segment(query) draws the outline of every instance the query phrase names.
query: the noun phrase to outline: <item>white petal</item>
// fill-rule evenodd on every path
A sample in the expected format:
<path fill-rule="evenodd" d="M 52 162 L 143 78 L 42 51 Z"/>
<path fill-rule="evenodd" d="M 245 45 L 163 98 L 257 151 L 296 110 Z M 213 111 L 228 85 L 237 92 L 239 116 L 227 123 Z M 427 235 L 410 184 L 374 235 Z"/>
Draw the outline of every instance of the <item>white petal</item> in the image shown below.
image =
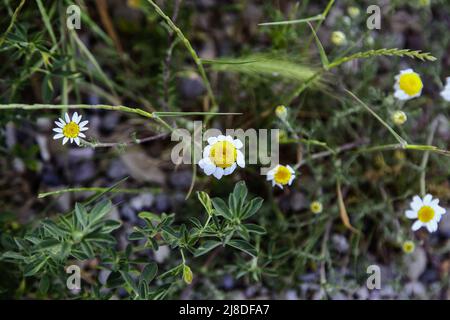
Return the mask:
<path fill-rule="evenodd" d="M 75 139 L 71 138 L 70 139 L 70 143 L 73 143 L 73 140 Z"/>
<path fill-rule="evenodd" d="M 245 168 L 245 159 L 243 153 L 241 151 L 237 150 L 237 156 L 236 161 L 239 166 L 243 168 Z"/>
<path fill-rule="evenodd" d="M 428 206 L 428 204 L 429 206 L 432 199 L 432 195 L 430 194 L 426 194 L 424 198 L 423 199 L 423 204 Z"/>
<path fill-rule="evenodd" d="M 205 147 L 203 151 L 203 158 L 209 158 L 211 149 L 211 146 L 209 145 Z"/>
<path fill-rule="evenodd" d="M 60 128 L 53 128 L 53 131 L 58 133 L 62 133 L 64 131 Z"/>
<path fill-rule="evenodd" d="M 289 187 L 290 186 L 295 178 L 295 175 L 292 175 L 288 183 Z"/>
<path fill-rule="evenodd" d="M 226 137 L 224 135 L 220 135 L 217 137 L 217 141 L 224 141 Z"/>
<path fill-rule="evenodd" d="M 274 173 L 272 172 L 273 173 L 269 173 L 271 172 L 267 173 L 267 179 L 266 177 L 267 181 L 269 181 L 274 179 Z"/>
<path fill-rule="evenodd" d="M 87 125 L 89 121 L 88 120 L 84 120 L 86 121 L 83 121 L 80 123 L 79 124 L 80 129 Z M 81 115 L 80 118 L 81 120 Z"/>
<path fill-rule="evenodd" d="M 232 141 L 234 142 L 233 143 L 236 149 L 239 149 L 243 147 L 243 143 L 240 141 L 242 140 L 236 139 Z"/>
<path fill-rule="evenodd" d="M 431 221 L 426 224 L 426 227 L 430 233 L 434 232 L 436 231 L 438 227 L 436 221 L 432 221 L 434 220 Z"/>
<path fill-rule="evenodd" d="M 217 179 L 221 179 L 224 174 L 224 169 L 219 167 L 217 168 L 216 169 L 213 174 Z"/>
<path fill-rule="evenodd" d="M 211 137 L 207 139 L 207 142 L 211 145 L 212 145 L 217 142 L 217 137 Z"/>
<path fill-rule="evenodd" d="M 228 136 L 225 137 L 225 141 L 227 141 L 231 143 L 233 143 L 233 138 L 232 137 L 228 135 Z"/>
<path fill-rule="evenodd" d="M 62 144 L 65 145 L 68 141 L 69 139 L 66 137 L 64 137 Z"/>
<path fill-rule="evenodd" d="M 276 183 L 277 186 L 281 189 L 283 189 L 283 185 Z"/>
<path fill-rule="evenodd" d="M 60 118 L 59 117 L 60 122 L 56 121 L 54 122 L 59 128 L 63 128 L 65 124 L 63 120 Z"/>
<path fill-rule="evenodd" d="M 66 112 L 64 116 L 66 121 L 66 123 L 70 123 L 71 121 L 69 114 Z"/>
<path fill-rule="evenodd" d="M 59 134 L 54 135 L 53 139 L 56 139 L 54 140 L 62 138 L 65 136 L 61 133 Z"/>
<path fill-rule="evenodd" d="M 81 118 L 81 116 L 79 120 L 78 115 L 78 114 L 79 113 L 75 112 L 74 113 L 72 116 L 72 121 L 78 124 L 78 123 Z"/>
<path fill-rule="evenodd" d="M 402 100 L 404 101 L 412 99 L 413 98 L 400 89 L 399 89 L 394 92 L 394 97 L 400 100 Z"/>
<path fill-rule="evenodd" d="M 237 164 L 235 163 L 233 163 L 233 165 L 224 169 L 224 175 L 229 175 L 234 172 L 235 168 L 236 170 Z"/>
<path fill-rule="evenodd" d="M 198 162 L 199 167 L 202 169 L 204 169 L 205 165 L 205 161 L 206 160 L 202 159 Z"/>
<path fill-rule="evenodd" d="M 417 212 L 418 211 L 408 210 L 405 213 L 406 217 L 410 219 L 416 219 L 418 215 Z"/>
<path fill-rule="evenodd" d="M 74 139 L 75 143 L 79 146 L 80 146 L 80 140 L 78 137 Z"/>
<path fill-rule="evenodd" d="M 412 230 L 414 231 L 417 231 L 419 229 L 423 226 L 423 223 L 419 220 L 417 220 L 417 222 L 416 220 L 412 226 Z"/>
<path fill-rule="evenodd" d="M 209 176 L 209 175 L 213 174 L 216 169 L 216 166 L 212 164 L 206 164 L 204 168 L 204 170 L 205 174 Z"/>
<path fill-rule="evenodd" d="M 420 197 L 416 195 L 416 196 L 413 197 L 413 200 L 410 205 L 412 206 L 410 207 L 416 211 L 419 211 L 420 209 L 423 205 L 423 203 Z"/>
<path fill-rule="evenodd" d="M 82 127 L 84 128 L 80 128 L 80 131 L 86 131 L 89 129 L 86 127 Z"/>
<path fill-rule="evenodd" d="M 295 171 L 291 166 L 287 165 L 286 167 L 287 167 L 289 171 L 293 174 L 295 173 Z"/>
<path fill-rule="evenodd" d="M 77 135 L 82 138 L 86 138 L 86 135 L 83 133 L 81 132 Z"/>
<path fill-rule="evenodd" d="M 401 69 L 400 74 L 403 74 L 414 73 L 413 69 L 409 68 L 407 69 L 402 70 Z"/>

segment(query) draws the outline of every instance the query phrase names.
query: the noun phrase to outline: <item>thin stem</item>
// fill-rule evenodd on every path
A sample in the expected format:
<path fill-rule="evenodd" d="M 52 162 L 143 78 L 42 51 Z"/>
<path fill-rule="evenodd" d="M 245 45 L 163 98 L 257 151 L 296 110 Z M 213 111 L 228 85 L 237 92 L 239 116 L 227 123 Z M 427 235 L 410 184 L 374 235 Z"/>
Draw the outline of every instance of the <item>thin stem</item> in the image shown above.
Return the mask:
<path fill-rule="evenodd" d="M 430 152 L 430 150 L 428 150 L 424 152 L 420 168 L 421 168 L 420 183 L 420 191 L 422 196 L 425 196 L 426 192 L 426 168 L 428 163 Z M 432 142 L 434 138 L 434 135 L 438 127 L 439 123 L 439 121 L 435 120 L 432 124 L 431 126 L 429 135 L 427 139 L 427 145 L 431 145 Z"/>
<path fill-rule="evenodd" d="M 81 187 L 77 188 L 71 188 L 52 191 L 38 194 L 38 198 L 44 198 L 50 196 L 55 196 L 66 193 L 89 192 L 101 193 L 106 191 L 114 193 L 122 193 L 135 194 L 158 191 L 159 189 L 153 188 L 155 189 L 144 188 L 146 189 L 128 189 L 124 188 L 120 189 L 113 189 L 106 187 Z"/>

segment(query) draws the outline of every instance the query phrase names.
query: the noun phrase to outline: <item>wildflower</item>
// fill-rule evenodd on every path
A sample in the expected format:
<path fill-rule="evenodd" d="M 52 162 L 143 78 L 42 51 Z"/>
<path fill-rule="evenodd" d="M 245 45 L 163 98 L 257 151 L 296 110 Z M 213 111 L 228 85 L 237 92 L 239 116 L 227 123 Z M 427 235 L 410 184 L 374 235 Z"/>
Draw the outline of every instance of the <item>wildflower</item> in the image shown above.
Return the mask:
<path fill-rule="evenodd" d="M 283 105 L 281 105 L 276 107 L 275 112 L 276 116 L 283 121 L 286 120 L 287 116 L 287 108 Z"/>
<path fill-rule="evenodd" d="M 317 201 L 313 201 L 310 205 L 310 209 L 312 213 L 317 214 L 321 213 L 323 209 L 323 206 L 321 202 Z"/>
<path fill-rule="evenodd" d="M 340 31 L 333 31 L 331 37 L 331 42 L 336 45 L 339 46 L 345 45 L 347 41 L 344 33 Z"/>
<path fill-rule="evenodd" d="M 397 125 L 403 125 L 407 120 L 407 116 L 405 112 L 401 111 L 397 111 L 392 114 L 392 121 Z"/>
<path fill-rule="evenodd" d="M 272 181 L 272 186 L 278 185 L 277 186 L 282 189 L 284 185 L 291 185 L 295 177 L 295 172 L 293 168 L 288 165 L 286 166 L 281 165 L 277 165 L 267 173 L 267 179 L 268 181 Z"/>
<path fill-rule="evenodd" d="M 59 122 L 55 120 L 57 127 L 52 130 L 57 133 L 52 139 L 58 139 L 63 138 L 62 144 L 64 145 L 67 141 L 74 142 L 78 145 L 80 145 L 80 138 L 85 138 L 86 136 L 81 132 L 89 129 L 85 126 L 88 124 L 88 120 L 80 122 L 82 117 L 76 111 L 72 116 L 72 120 L 67 112 L 65 115 L 65 121 L 59 117 Z"/>
<path fill-rule="evenodd" d="M 427 228 L 429 232 L 433 232 L 437 230 L 438 226 L 438 222 L 440 221 L 442 215 L 446 213 L 446 210 L 438 205 L 440 199 L 433 199 L 432 195 L 428 194 L 422 199 L 418 196 L 414 197 L 410 205 L 412 209 L 405 212 L 406 217 L 410 219 L 418 219 L 412 226 L 412 230 L 416 231 L 423 226 Z"/>
<path fill-rule="evenodd" d="M 349 15 L 351 18 L 355 18 L 359 16 L 360 14 L 360 10 L 359 8 L 354 6 L 349 6 L 351 7 L 348 7 L 347 11 Z"/>
<path fill-rule="evenodd" d="M 410 240 L 406 241 L 402 244 L 402 248 L 404 253 L 409 254 L 415 251 L 415 245 L 413 241 L 408 241 Z"/>
<path fill-rule="evenodd" d="M 193 280 L 193 274 L 189 266 L 185 265 L 183 267 L 183 279 L 186 284 L 191 284 Z"/>
<path fill-rule="evenodd" d="M 229 175 L 236 169 L 237 165 L 243 168 L 245 167 L 245 161 L 243 153 L 239 150 L 243 147 L 243 143 L 238 139 L 234 139 L 230 136 L 219 135 L 218 137 L 211 137 L 207 140 L 209 145 L 204 148 L 203 153 L 203 159 L 199 160 L 199 165 L 207 175 L 213 175 L 218 179 L 225 175 Z"/>
<path fill-rule="evenodd" d="M 423 88 L 423 84 L 419 74 L 415 73 L 412 69 L 403 70 L 395 77 L 396 81 L 394 88 L 395 92 L 393 96 L 400 100 L 407 100 L 415 98 L 420 96 Z"/>
<path fill-rule="evenodd" d="M 443 90 L 440 94 L 443 98 L 445 100 L 450 102 L 450 77 L 447 77 L 446 80 L 446 84 Z"/>

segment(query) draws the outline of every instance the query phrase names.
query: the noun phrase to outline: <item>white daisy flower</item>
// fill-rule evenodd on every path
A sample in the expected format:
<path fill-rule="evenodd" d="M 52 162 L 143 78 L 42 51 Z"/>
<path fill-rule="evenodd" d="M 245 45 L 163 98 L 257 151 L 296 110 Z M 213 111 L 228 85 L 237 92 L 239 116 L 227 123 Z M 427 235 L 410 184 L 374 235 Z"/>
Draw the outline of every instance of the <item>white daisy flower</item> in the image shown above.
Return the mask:
<path fill-rule="evenodd" d="M 428 194 L 422 199 L 418 196 L 414 196 L 413 200 L 410 204 L 412 210 L 407 210 L 405 213 L 406 217 L 410 219 L 417 219 L 412 226 L 412 230 L 416 231 L 423 226 L 427 228 L 429 232 L 433 232 L 437 230 L 439 221 L 444 213 L 445 215 L 446 210 L 438 205 L 440 199 L 433 199 L 432 195 Z"/>
<path fill-rule="evenodd" d="M 76 111 L 72 116 L 72 120 L 67 112 L 65 115 L 65 121 L 61 118 L 57 119 L 60 121 L 54 121 L 57 127 L 52 130 L 57 133 L 52 139 L 58 139 L 63 138 L 62 145 L 66 144 L 70 140 L 71 143 L 74 142 L 78 145 L 80 145 L 80 138 L 86 138 L 85 134 L 81 132 L 89 129 L 85 126 L 88 124 L 88 120 L 80 122 L 82 117 Z"/>
<path fill-rule="evenodd" d="M 278 185 L 277 186 L 282 189 L 284 185 L 291 185 L 295 177 L 295 172 L 293 168 L 291 166 L 287 165 L 285 166 L 281 165 L 277 165 L 272 169 L 268 171 L 267 175 L 267 179 L 268 181 L 272 181 L 272 186 Z"/>
<path fill-rule="evenodd" d="M 450 102 L 450 77 L 447 77 L 446 80 L 446 84 L 443 90 L 440 94 L 443 98 L 445 100 Z"/>
<path fill-rule="evenodd" d="M 214 175 L 217 179 L 221 179 L 225 175 L 229 175 L 239 166 L 243 168 L 245 167 L 245 161 L 243 153 L 239 150 L 243 147 L 243 143 L 238 139 L 234 139 L 230 136 L 219 135 L 218 137 L 212 137 L 208 138 L 208 144 L 203 151 L 203 157 L 198 164 L 204 171 L 206 175 Z"/>
<path fill-rule="evenodd" d="M 394 86 L 395 94 L 394 92 L 394 97 L 400 100 L 409 100 L 420 96 L 423 88 L 423 84 L 419 74 L 418 74 L 411 69 L 405 69 L 400 72 L 395 78 L 396 82 Z"/>

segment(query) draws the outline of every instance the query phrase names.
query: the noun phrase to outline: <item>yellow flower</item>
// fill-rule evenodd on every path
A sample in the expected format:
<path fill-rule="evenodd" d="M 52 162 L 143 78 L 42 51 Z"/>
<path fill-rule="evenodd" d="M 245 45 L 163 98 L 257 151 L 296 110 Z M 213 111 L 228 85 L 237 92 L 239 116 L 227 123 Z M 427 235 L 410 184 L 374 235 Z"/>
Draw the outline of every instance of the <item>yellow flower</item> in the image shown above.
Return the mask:
<path fill-rule="evenodd" d="M 321 213 L 323 209 L 323 206 L 321 202 L 317 201 L 313 201 L 310 205 L 310 209 L 312 213 L 317 214 Z"/>
<path fill-rule="evenodd" d="M 287 108 L 283 105 L 281 105 L 276 107 L 275 112 L 276 116 L 282 120 L 286 120 L 287 116 Z"/>
<path fill-rule="evenodd" d="M 340 31 L 333 31 L 331 35 L 331 42 L 336 45 L 338 46 L 342 46 L 346 44 L 347 42 L 346 37 L 344 33 Z"/>
<path fill-rule="evenodd" d="M 272 186 L 278 185 L 277 186 L 282 189 L 284 185 L 291 185 L 293 180 L 295 179 L 295 172 L 293 168 L 288 165 L 287 166 L 277 165 L 267 173 L 267 179 L 268 181 L 272 181 Z"/>
<path fill-rule="evenodd" d="M 404 253 L 409 254 L 415 251 L 415 245 L 413 241 L 408 241 L 410 240 L 403 242 L 402 248 Z"/>
<path fill-rule="evenodd" d="M 400 100 L 409 100 L 420 96 L 423 88 L 423 84 L 419 74 L 418 74 L 411 69 L 402 70 L 395 78 L 396 80 L 394 87 L 395 92 L 394 97 Z"/>
<path fill-rule="evenodd" d="M 397 111 L 392 114 L 392 121 L 397 125 L 403 125 L 407 120 L 407 116 L 405 112 L 401 111 Z"/>

